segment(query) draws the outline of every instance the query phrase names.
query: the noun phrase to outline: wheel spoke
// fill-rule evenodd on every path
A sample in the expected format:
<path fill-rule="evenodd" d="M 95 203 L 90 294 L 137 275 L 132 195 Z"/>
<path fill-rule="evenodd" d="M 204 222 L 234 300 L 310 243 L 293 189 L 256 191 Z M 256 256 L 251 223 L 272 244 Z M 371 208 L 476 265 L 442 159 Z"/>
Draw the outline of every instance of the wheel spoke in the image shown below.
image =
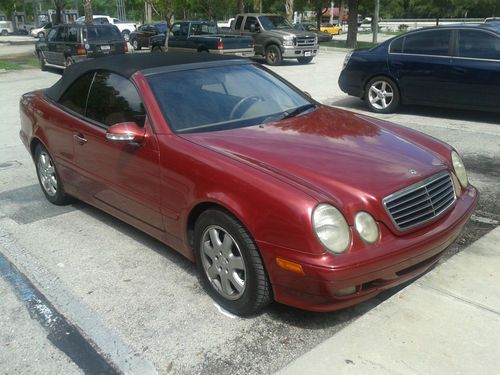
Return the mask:
<path fill-rule="evenodd" d="M 224 293 L 225 293 L 229 296 L 233 294 L 233 290 L 228 276 L 230 276 L 224 272 L 221 272 L 220 276 L 221 282 L 221 286 Z"/>
<path fill-rule="evenodd" d="M 224 255 L 228 257 L 233 254 L 231 252 L 233 244 L 233 241 L 229 235 L 225 235 L 224 238 L 224 239 L 221 245 L 221 250 Z"/>
<path fill-rule="evenodd" d="M 215 279 L 218 275 L 219 277 L 219 271 L 216 265 L 213 264 L 209 267 L 208 267 L 206 271 L 210 279 Z"/>
<path fill-rule="evenodd" d="M 383 108 L 386 108 L 387 106 L 386 98 L 384 96 L 381 100 L 381 104 Z"/>
<path fill-rule="evenodd" d="M 211 246 L 209 241 L 205 241 L 203 244 L 203 252 L 213 263 L 215 255 L 215 251 L 213 247 Z"/>
<path fill-rule="evenodd" d="M 234 288 L 236 289 L 238 293 L 241 293 L 244 289 L 244 281 L 240 279 L 236 273 L 234 272 L 233 272 L 229 274 L 229 279 Z"/>
<path fill-rule="evenodd" d="M 228 258 L 229 262 L 229 266 L 231 270 L 245 270 L 245 267 L 243 261 L 241 257 L 237 257 L 233 255 L 232 255 Z"/>
<path fill-rule="evenodd" d="M 392 98 L 393 97 L 393 93 L 391 92 L 386 92 L 385 95 L 386 98 Z"/>
<path fill-rule="evenodd" d="M 382 82 L 381 87 L 381 91 L 384 92 L 386 91 L 387 84 L 384 80 L 384 82 Z"/>
<path fill-rule="evenodd" d="M 209 235 L 214 249 L 216 249 L 220 248 L 221 244 L 222 244 L 219 237 L 219 232 L 214 228 L 209 231 Z"/>

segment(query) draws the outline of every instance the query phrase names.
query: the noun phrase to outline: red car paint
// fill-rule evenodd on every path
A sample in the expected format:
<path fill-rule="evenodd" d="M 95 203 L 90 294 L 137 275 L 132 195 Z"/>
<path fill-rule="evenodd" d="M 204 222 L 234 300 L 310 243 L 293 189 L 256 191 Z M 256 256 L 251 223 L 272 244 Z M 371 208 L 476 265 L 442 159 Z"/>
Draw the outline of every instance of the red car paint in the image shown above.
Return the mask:
<path fill-rule="evenodd" d="M 478 199 L 478 192 L 474 187 L 460 188 L 451 165 L 450 146 L 417 132 L 365 116 L 323 106 L 311 113 L 274 123 L 244 128 L 206 133 L 174 134 L 168 126 L 142 73 L 138 72 L 132 77 L 148 110 L 142 146 L 106 141 L 106 131 L 68 113 L 44 97 L 42 90 L 26 94 L 21 99 L 21 140 L 32 153 L 36 142 L 42 142 L 54 159 L 67 193 L 95 206 L 144 231 L 193 260 L 192 239 L 193 219 L 208 206 L 218 205 L 228 210 L 244 224 L 257 243 L 273 288 L 274 298 L 279 302 L 305 309 L 327 311 L 343 308 L 370 298 L 379 292 L 425 272 L 456 238 L 471 215 Z M 451 209 L 431 222 L 404 232 L 395 228 L 381 203 L 383 197 L 447 169 L 454 180 L 458 196 Z M 322 202 L 333 204 L 342 212 L 351 227 L 352 245 L 343 255 L 335 255 L 326 251 L 317 239 L 311 224 L 311 213 Z M 361 210 L 369 212 L 377 220 L 381 233 L 380 241 L 370 246 L 363 242 L 352 228 L 354 215 Z M 301 264 L 305 275 L 293 273 L 277 266 L 276 256 Z M 336 295 L 339 289 L 356 286 L 356 293 L 344 297 Z M 84 136 L 88 142 L 78 142 L 79 136 Z M 407 172 L 411 169 L 417 172 L 413 175 Z"/>

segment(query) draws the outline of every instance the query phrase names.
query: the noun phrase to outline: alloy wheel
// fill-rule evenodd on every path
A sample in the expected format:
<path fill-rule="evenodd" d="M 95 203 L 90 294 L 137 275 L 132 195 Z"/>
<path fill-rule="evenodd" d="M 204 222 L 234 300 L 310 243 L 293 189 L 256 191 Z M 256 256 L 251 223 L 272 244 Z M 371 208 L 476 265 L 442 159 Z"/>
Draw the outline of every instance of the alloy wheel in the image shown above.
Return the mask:
<path fill-rule="evenodd" d="M 388 82 L 384 80 L 376 81 L 370 86 L 368 93 L 368 99 L 371 105 L 375 108 L 380 110 L 384 110 L 390 106 L 393 100 L 394 96 L 394 90 L 392 86 Z"/>
<path fill-rule="evenodd" d="M 201 251 L 201 259 L 204 271 L 210 282 L 217 292 L 226 299 L 231 300 L 235 300 L 241 297 L 245 290 L 247 278 L 247 272 L 244 260 L 240 249 L 234 238 L 224 229 L 215 225 L 213 225 L 206 228 L 202 236 Z"/>
<path fill-rule="evenodd" d="M 39 155 L 37 163 L 39 177 L 43 188 L 49 196 L 55 196 L 57 192 L 58 186 L 57 178 L 55 168 L 53 163 L 50 157 L 46 151 L 42 151 Z"/>

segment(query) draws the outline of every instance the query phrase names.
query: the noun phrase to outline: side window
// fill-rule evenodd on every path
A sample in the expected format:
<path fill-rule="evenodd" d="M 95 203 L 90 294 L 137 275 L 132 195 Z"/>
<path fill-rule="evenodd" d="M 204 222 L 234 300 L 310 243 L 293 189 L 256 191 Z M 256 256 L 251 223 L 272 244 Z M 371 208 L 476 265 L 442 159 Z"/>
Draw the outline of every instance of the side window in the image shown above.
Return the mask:
<path fill-rule="evenodd" d="M 403 49 L 404 41 L 405 38 L 403 37 L 393 41 L 390 46 L 390 51 L 388 52 L 395 53 L 402 53 Z"/>
<path fill-rule="evenodd" d="M 171 31 L 172 35 L 177 36 L 181 35 L 180 34 L 180 24 L 176 24 L 172 25 Z"/>
<path fill-rule="evenodd" d="M 250 25 L 255 25 L 256 29 L 258 29 L 258 23 L 256 17 L 247 17 L 246 22 L 245 20 L 244 30 L 250 31 Z"/>
<path fill-rule="evenodd" d="M 486 32 L 473 30 L 459 30 L 458 56 L 463 57 L 489 59 L 500 60 L 500 37 L 498 37 Z"/>
<path fill-rule="evenodd" d="M 241 25 L 243 21 L 244 16 L 239 16 L 238 18 L 237 16 L 236 22 L 234 28 L 235 26 L 235 30 L 239 30 L 241 29 Z"/>
<path fill-rule="evenodd" d="M 51 29 L 48 33 L 47 37 L 47 41 L 54 41 L 58 31 L 58 28 L 55 28 Z"/>
<path fill-rule="evenodd" d="M 58 31 L 56 36 L 55 37 L 55 41 L 60 42 L 65 40 L 67 33 L 67 27 L 62 27 L 62 26 L 57 29 Z"/>
<path fill-rule="evenodd" d="M 189 23 L 182 23 L 180 26 L 179 36 L 186 37 L 188 36 L 189 28 Z"/>
<path fill-rule="evenodd" d="M 449 51 L 451 32 L 450 30 L 437 30 L 435 31 L 425 31 L 414 34 L 407 35 L 405 38 L 403 52 L 409 54 L 438 55 L 445 56 L 450 55 Z"/>
<path fill-rule="evenodd" d="M 107 72 L 98 72 L 95 76 L 94 81 L 90 90 L 87 106 L 86 117 L 90 118 L 107 126 L 122 122 L 135 122 L 141 126 L 145 125 L 144 124 L 146 113 L 139 95 L 134 85 L 127 79 L 121 76 Z"/>
<path fill-rule="evenodd" d="M 69 42 L 77 42 L 78 40 L 78 28 L 73 26 L 74 27 L 69 27 L 68 31 L 67 40 Z"/>
<path fill-rule="evenodd" d="M 81 115 L 84 115 L 85 111 L 86 104 L 88 92 L 94 76 L 94 72 L 91 72 L 84 75 L 76 80 L 66 91 L 62 96 L 59 101 L 61 105 Z"/>

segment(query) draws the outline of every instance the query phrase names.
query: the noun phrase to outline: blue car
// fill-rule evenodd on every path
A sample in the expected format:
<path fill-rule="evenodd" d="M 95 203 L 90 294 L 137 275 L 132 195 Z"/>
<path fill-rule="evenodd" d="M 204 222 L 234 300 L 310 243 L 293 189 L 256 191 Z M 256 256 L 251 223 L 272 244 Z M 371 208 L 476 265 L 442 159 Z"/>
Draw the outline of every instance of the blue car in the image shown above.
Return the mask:
<path fill-rule="evenodd" d="M 493 111 L 500 111 L 500 25 L 493 23 L 478 25 L 454 25 L 421 29 L 402 34 L 368 50 L 356 50 L 346 56 L 343 69 L 339 78 L 339 87 L 348 94 L 362 98 L 373 112 L 382 113 L 394 112 L 401 104 L 413 104 Z"/>

